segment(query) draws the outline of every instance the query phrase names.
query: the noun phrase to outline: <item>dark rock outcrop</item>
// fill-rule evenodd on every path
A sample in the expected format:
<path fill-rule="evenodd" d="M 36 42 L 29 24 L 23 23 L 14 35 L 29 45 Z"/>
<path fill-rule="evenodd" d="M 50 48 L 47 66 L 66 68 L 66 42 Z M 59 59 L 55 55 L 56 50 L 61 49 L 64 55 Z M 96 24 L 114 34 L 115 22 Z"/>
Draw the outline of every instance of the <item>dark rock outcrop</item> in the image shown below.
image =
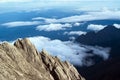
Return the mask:
<path fill-rule="evenodd" d="M 44 50 L 43 50 L 40 52 L 38 52 L 33 44 L 27 39 L 22 39 L 24 40 L 17 40 L 13 45 L 9 43 L 5 42 L 1 44 L 0 45 L 0 80 L 85 80 L 78 72 L 74 67 L 74 66 L 69 63 L 70 62 L 64 61 L 66 62 L 61 62 L 59 58 L 55 57 L 54 57 L 50 55 Z"/>
<path fill-rule="evenodd" d="M 76 66 L 77 69 L 82 75 L 83 76 L 87 79 L 85 80 L 120 80 L 120 71 L 119 66 L 120 68 L 120 58 L 116 58 L 112 59 L 109 59 L 105 61 L 103 61 L 92 66 L 88 67 L 82 67 Z"/>
<path fill-rule="evenodd" d="M 114 26 L 108 25 L 108 26 L 104 28 L 104 29 L 97 32 L 89 32 L 85 35 L 82 35 L 77 38 L 76 41 L 83 44 L 95 46 L 96 45 L 104 47 L 109 47 L 111 48 L 110 55 L 109 59 L 105 61 L 101 60 L 92 66 L 88 67 L 81 67 L 77 66 L 76 69 L 77 67 L 78 71 L 80 71 L 83 76 L 86 77 L 87 80 L 120 80 L 120 69 L 119 71 L 120 63 L 120 29 L 119 29 Z M 93 60 L 95 61 L 98 59 L 96 58 Z"/>
<path fill-rule="evenodd" d="M 89 32 L 85 35 L 82 35 L 77 38 L 76 41 L 83 44 L 87 45 L 91 45 L 95 46 L 96 45 L 104 47 L 110 47 L 111 48 L 110 55 L 111 58 L 120 56 L 120 48 L 119 50 L 120 44 L 120 29 L 119 29 L 114 26 L 108 25 L 108 26 L 104 28 L 104 29 L 97 32 L 98 33 L 94 32 Z"/>

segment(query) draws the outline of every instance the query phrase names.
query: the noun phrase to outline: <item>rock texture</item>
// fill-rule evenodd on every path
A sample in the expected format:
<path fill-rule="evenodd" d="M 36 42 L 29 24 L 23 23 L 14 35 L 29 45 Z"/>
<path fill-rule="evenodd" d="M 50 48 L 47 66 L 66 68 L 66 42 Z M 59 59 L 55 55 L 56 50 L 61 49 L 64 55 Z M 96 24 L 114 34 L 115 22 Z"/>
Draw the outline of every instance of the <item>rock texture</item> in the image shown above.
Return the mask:
<path fill-rule="evenodd" d="M 27 39 L 22 39 L 24 40 L 17 40 L 13 45 L 7 42 L 0 44 L 0 80 L 85 80 L 78 72 L 74 67 L 74 66 L 69 63 L 70 62 L 64 61 L 66 62 L 61 62 L 59 58 L 58 57 L 54 57 L 50 55 L 44 50 L 43 50 L 40 52 L 38 52 L 33 44 Z"/>

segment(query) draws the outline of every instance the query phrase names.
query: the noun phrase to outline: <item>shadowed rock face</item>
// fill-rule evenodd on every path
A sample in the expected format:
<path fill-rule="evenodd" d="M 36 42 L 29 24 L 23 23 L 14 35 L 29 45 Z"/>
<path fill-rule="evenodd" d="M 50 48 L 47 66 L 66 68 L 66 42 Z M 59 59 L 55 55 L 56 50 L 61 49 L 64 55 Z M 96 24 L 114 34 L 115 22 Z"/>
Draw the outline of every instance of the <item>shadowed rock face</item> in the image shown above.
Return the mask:
<path fill-rule="evenodd" d="M 67 61 L 63 62 L 62 62 L 58 59 L 60 58 L 54 57 L 50 55 L 44 50 L 43 50 L 40 52 L 38 52 L 32 43 L 27 39 L 22 39 L 24 40 L 17 40 L 13 45 L 9 43 L 5 42 L 1 44 L 0 45 L 0 80 L 85 80 L 85 79 L 81 77 L 81 76 L 75 68 L 68 62 Z"/>
<path fill-rule="evenodd" d="M 120 56 L 120 48 L 119 50 L 120 44 L 120 29 L 119 29 L 114 26 L 108 25 L 108 26 L 101 30 L 96 33 L 97 32 L 89 32 L 85 35 L 83 35 L 79 36 L 76 40 L 78 42 L 86 45 L 90 45 L 95 46 L 95 45 L 105 47 L 110 47 L 111 49 L 110 54 L 110 58 L 112 58 Z"/>
<path fill-rule="evenodd" d="M 98 62 L 92 66 L 88 67 L 82 67 L 76 66 L 76 67 L 81 74 L 88 80 L 120 80 L 120 68 L 119 70 L 120 66 L 120 29 L 119 29 L 114 26 L 108 25 L 108 26 L 104 28 L 104 29 L 97 32 L 89 32 L 85 35 L 82 35 L 77 38 L 76 41 L 83 44 L 95 46 L 96 45 L 104 47 L 109 47 L 111 48 L 110 55 L 109 59 L 105 61 L 102 61 L 100 58 L 99 62 L 97 59 L 99 58 L 95 57 L 94 62 Z"/>

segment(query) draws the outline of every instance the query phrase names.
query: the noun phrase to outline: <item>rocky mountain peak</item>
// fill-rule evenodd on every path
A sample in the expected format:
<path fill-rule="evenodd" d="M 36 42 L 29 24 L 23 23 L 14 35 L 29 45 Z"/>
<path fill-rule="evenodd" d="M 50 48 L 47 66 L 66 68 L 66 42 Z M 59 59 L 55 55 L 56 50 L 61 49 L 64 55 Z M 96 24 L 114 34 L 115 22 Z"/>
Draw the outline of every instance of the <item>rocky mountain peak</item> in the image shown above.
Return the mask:
<path fill-rule="evenodd" d="M 78 72 L 73 65 L 68 62 L 67 61 L 63 62 L 57 57 L 56 57 L 49 55 L 47 51 L 43 49 L 41 52 L 38 52 L 34 45 L 29 41 L 30 40 L 26 38 L 24 39 L 18 39 L 13 45 L 7 42 L 0 44 L 0 80 L 85 80 Z"/>

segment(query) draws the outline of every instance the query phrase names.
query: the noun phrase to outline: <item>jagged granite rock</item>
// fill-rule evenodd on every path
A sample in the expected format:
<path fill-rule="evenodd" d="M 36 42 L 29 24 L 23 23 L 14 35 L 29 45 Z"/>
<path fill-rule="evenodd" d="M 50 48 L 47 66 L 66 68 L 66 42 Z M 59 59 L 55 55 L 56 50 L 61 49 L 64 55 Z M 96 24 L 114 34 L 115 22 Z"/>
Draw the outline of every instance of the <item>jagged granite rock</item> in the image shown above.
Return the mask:
<path fill-rule="evenodd" d="M 59 58 L 58 57 L 54 57 L 50 55 L 44 50 L 43 50 L 40 52 L 38 52 L 33 44 L 27 39 L 20 40 L 18 39 L 13 45 L 7 42 L 0 44 L 0 80 L 85 80 L 78 72 L 74 67 L 74 66 L 69 63 L 70 62 L 64 61 L 66 62 L 61 62 Z"/>

